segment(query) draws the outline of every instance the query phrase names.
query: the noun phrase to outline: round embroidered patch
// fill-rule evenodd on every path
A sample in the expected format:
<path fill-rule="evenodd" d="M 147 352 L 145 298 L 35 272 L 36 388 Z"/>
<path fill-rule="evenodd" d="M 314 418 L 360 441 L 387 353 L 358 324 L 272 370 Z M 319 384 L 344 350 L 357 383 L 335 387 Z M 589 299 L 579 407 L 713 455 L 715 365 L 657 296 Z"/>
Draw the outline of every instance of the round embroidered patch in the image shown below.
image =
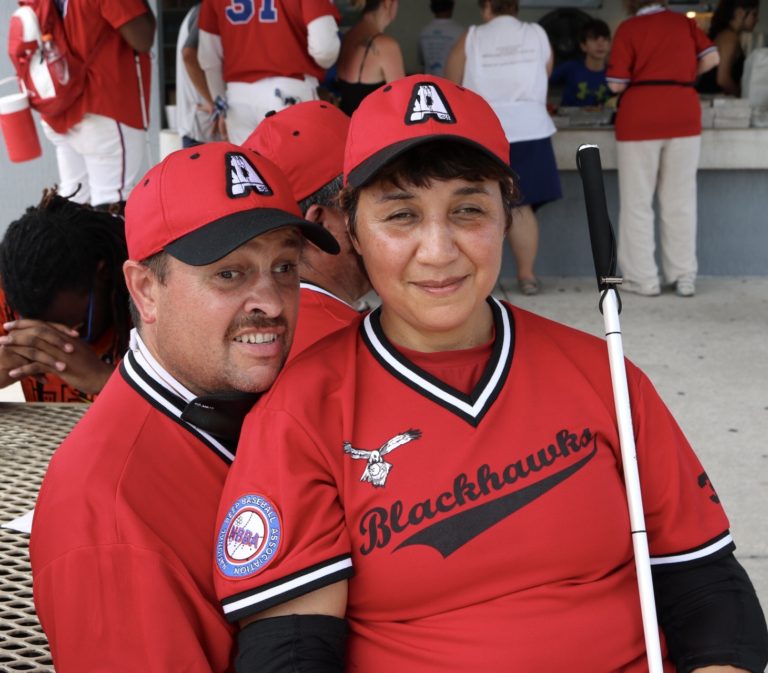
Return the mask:
<path fill-rule="evenodd" d="M 276 555 L 282 537 L 282 527 L 276 507 L 266 497 L 250 493 L 239 498 L 228 511 L 217 536 L 216 547 L 216 560 L 218 569 L 228 578 L 244 578 L 252 576 L 266 567 Z"/>

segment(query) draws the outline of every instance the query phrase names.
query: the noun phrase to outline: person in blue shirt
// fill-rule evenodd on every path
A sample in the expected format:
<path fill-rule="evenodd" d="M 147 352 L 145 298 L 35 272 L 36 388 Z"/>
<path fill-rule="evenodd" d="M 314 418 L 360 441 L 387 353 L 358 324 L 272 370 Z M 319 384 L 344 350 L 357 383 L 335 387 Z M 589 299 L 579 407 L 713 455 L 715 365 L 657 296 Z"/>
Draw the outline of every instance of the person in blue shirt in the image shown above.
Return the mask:
<path fill-rule="evenodd" d="M 584 54 L 584 59 L 567 61 L 554 68 L 550 78 L 550 86 L 563 86 L 560 106 L 601 106 L 612 95 L 606 84 L 605 74 L 607 61 L 611 43 L 611 34 L 608 26 L 603 20 L 593 19 L 582 26 L 579 45 Z"/>

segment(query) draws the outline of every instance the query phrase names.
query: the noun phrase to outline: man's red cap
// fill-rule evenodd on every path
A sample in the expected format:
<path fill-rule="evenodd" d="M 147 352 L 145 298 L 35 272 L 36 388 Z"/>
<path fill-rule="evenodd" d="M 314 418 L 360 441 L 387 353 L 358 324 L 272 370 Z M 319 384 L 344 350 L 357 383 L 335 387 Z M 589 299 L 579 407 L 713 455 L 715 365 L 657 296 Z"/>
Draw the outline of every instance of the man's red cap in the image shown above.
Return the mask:
<path fill-rule="evenodd" d="M 384 85 L 367 96 L 353 114 L 348 134 L 344 162 L 344 183 L 356 187 L 364 185 L 386 164 L 406 151 L 422 143 L 437 140 L 457 141 L 477 148 L 498 162 L 514 177 L 508 163 L 509 145 L 500 122 L 489 104 L 479 95 L 444 78 L 426 75 L 412 75 Z"/>
<path fill-rule="evenodd" d="M 276 164 L 288 178 L 296 198 L 300 201 L 313 194 L 342 174 L 345 144 L 350 121 L 347 115 L 331 104 L 321 101 L 307 101 L 290 106 L 278 112 L 269 114 L 256 128 L 242 146 L 255 150 Z"/>
<path fill-rule="evenodd" d="M 173 152 L 150 170 L 132 191 L 126 204 L 125 227 L 129 259 L 143 260 L 163 250 L 185 263 L 197 266 L 213 263 L 256 236 L 286 226 L 296 226 L 305 237 L 324 251 L 336 254 L 340 248 L 333 236 L 324 229 L 303 219 L 287 179 L 274 164 L 255 152 L 230 143 L 214 142 Z"/>

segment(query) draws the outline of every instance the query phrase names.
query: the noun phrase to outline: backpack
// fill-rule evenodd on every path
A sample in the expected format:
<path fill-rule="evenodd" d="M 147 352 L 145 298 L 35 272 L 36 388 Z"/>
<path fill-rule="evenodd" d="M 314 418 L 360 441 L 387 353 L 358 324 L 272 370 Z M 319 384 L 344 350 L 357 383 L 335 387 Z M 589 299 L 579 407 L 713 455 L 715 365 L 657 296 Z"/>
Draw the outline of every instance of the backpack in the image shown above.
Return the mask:
<path fill-rule="evenodd" d="M 31 106 L 45 116 L 54 117 L 64 112 L 84 93 L 87 64 L 72 52 L 66 37 L 62 15 L 55 0 L 18 0 L 20 7 L 13 13 L 9 27 L 8 52 L 19 80 L 28 93 Z"/>

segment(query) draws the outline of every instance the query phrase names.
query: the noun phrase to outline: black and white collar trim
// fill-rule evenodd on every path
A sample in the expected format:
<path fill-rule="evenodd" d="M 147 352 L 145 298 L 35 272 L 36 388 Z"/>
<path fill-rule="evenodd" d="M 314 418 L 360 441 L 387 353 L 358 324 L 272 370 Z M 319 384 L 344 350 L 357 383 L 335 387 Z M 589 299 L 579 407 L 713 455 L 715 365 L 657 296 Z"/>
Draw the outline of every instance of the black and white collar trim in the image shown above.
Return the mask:
<path fill-rule="evenodd" d="M 131 332 L 129 349 L 121 364 L 121 372 L 126 381 L 149 402 L 191 432 L 229 464 L 234 460 L 236 446 L 227 446 L 218 438 L 182 419 L 181 415 L 188 403 L 196 397 L 192 392 L 179 382 L 152 356 L 134 328 Z"/>
<path fill-rule="evenodd" d="M 514 326 L 511 311 L 492 296 L 487 300 L 492 309 L 496 335 L 490 360 L 480 380 L 470 394 L 465 394 L 449 386 L 414 364 L 392 346 L 384 334 L 380 322 L 380 309 L 376 309 L 365 318 L 361 326 L 361 335 L 372 355 L 394 376 L 414 390 L 431 399 L 476 427 L 498 396 L 508 376 L 514 349 Z"/>
<path fill-rule="evenodd" d="M 322 287 L 311 282 L 304 280 L 300 280 L 300 289 L 304 289 L 322 294 L 334 299 L 351 308 L 355 310 L 355 307 L 351 305 L 336 295 Z"/>

